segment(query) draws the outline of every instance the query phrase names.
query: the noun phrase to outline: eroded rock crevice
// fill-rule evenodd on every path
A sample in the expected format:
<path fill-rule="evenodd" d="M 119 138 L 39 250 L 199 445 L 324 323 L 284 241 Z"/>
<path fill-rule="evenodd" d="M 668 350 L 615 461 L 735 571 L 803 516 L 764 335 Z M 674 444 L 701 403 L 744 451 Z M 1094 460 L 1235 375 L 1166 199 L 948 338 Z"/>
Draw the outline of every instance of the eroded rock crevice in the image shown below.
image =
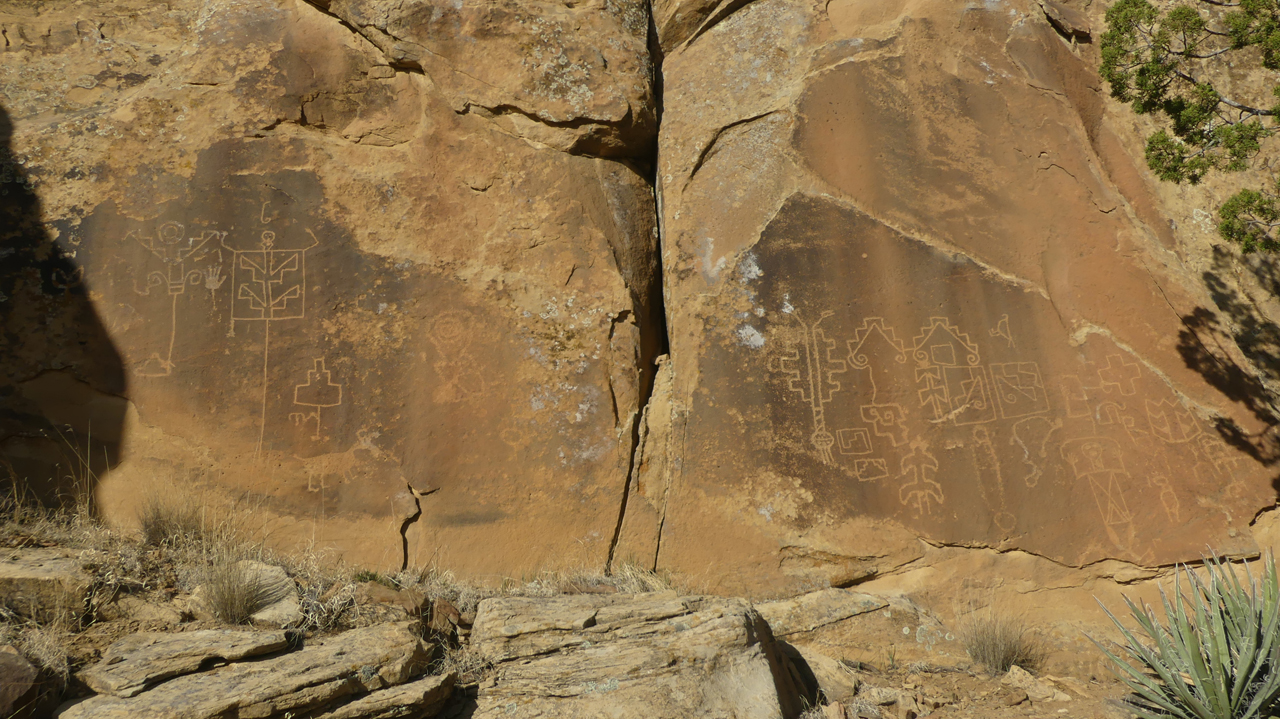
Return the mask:
<path fill-rule="evenodd" d="M 654 236 L 648 263 L 649 279 L 646 292 L 637 299 L 640 341 L 639 374 L 639 399 L 630 430 L 630 452 L 617 520 L 610 543 L 605 568 L 607 574 L 614 570 L 619 545 L 622 539 L 633 491 L 638 483 L 643 451 L 648 432 L 651 406 L 655 390 L 659 359 L 668 355 L 670 346 L 665 295 L 663 252 L 661 187 L 658 175 L 659 131 L 663 112 L 663 78 L 662 74 L 663 52 L 652 10 L 649 14 L 648 50 L 652 72 L 652 98 L 655 127 L 651 140 L 645 144 L 645 153 L 634 160 L 643 172 L 654 197 L 652 225 Z M 656 549 L 654 561 L 650 569 L 656 569 Z"/>

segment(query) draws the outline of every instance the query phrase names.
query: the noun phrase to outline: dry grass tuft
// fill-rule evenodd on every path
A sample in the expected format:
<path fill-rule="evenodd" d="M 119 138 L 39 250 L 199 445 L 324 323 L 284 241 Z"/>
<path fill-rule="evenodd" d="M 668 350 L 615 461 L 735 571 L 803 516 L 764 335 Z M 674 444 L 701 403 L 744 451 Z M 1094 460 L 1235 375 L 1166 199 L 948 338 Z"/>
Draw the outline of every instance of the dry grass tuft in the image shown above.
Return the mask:
<path fill-rule="evenodd" d="M 71 640 L 67 631 L 53 627 L 46 627 L 20 617 L 0 606 L 0 645 L 9 645 L 15 648 L 35 667 L 54 679 L 60 687 L 65 687 L 70 679 L 71 671 L 67 647 Z"/>
<path fill-rule="evenodd" d="M 532 597 L 555 596 L 564 594 L 613 593 L 629 594 L 676 590 L 681 590 L 670 576 L 658 573 L 630 564 L 623 564 L 607 574 L 599 570 L 587 569 L 568 571 L 545 571 L 523 582 L 508 580 L 504 582 L 498 593 L 507 596 L 528 596 Z"/>
<path fill-rule="evenodd" d="M 479 682 L 486 678 L 493 668 L 493 663 L 475 650 L 469 645 L 445 645 L 442 655 L 431 665 L 431 672 L 435 674 L 442 674 L 452 671 L 457 673 L 459 683 L 466 684 Z"/>
<path fill-rule="evenodd" d="M 141 529 L 143 543 L 150 546 L 162 546 L 175 547 L 198 541 L 203 537 L 203 518 L 200 510 L 190 504 L 168 500 L 153 496 L 147 500 L 140 512 L 138 517 Z"/>
<path fill-rule="evenodd" d="M 799 715 L 798 719 L 826 719 L 827 715 L 825 709 L 822 705 L 814 705 L 806 709 Z"/>
<path fill-rule="evenodd" d="M 858 716 L 879 717 L 883 716 L 879 706 L 871 702 L 864 699 L 855 699 L 845 706 L 847 716 L 855 717 Z"/>
<path fill-rule="evenodd" d="M 1037 669 L 1044 661 L 1047 651 L 1042 640 L 1029 626 L 1023 617 L 1012 614 L 997 614 L 992 609 L 973 616 L 961 631 L 961 639 L 970 657 L 995 674 L 1003 674 L 1015 665 L 1030 671 Z"/>
<path fill-rule="evenodd" d="M 664 573 L 659 573 L 639 567 L 633 564 L 627 563 L 614 570 L 609 578 L 619 593 L 642 593 L 666 591 L 676 588 L 676 584 L 670 576 Z"/>
<path fill-rule="evenodd" d="M 202 598 L 209 610 L 221 621 L 228 624 L 238 625 L 247 623 L 253 614 L 264 608 L 269 602 L 256 573 L 232 552 L 221 552 L 212 558 L 204 573 L 204 594 Z"/>

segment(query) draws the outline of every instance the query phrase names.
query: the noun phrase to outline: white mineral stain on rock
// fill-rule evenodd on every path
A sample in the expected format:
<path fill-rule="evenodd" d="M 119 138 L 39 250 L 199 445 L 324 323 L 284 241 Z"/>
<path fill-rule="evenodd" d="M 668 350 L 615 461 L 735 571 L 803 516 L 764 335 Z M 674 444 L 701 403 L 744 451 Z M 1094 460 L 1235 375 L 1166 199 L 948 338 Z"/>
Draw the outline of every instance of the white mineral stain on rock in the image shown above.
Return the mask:
<path fill-rule="evenodd" d="M 754 349 L 758 349 L 763 347 L 765 343 L 765 338 L 760 332 L 750 325 L 743 325 L 737 329 L 735 333 L 740 344 Z"/>

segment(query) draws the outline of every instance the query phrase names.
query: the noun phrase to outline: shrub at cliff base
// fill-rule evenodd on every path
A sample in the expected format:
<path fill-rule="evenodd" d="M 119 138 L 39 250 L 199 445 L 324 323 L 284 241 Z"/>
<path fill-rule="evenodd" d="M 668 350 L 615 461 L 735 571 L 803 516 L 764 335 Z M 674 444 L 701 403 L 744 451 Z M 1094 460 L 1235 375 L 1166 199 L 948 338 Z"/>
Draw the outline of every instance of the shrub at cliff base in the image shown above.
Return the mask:
<path fill-rule="evenodd" d="M 1134 694 L 1127 700 L 1136 716 L 1153 719 L 1171 717 L 1190 719 L 1248 719 L 1275 716 L 1280 709 L 1280 595 L 1273 556 L 1267 556 L 1262 578 L 1256 580 L 1246 563 L 1246 580 L 1243 584 L 1230 565 L 1216 557 L 1206 559 L 1204 578 L 1185 566 L 1176 573 L 1172 597 L 1160 590 L 1165 622 L 1160 622 L 1153 607 L 1124 598 L 1139 629 L 1131 631 L 1104 607 L 1123 635 L 1124 643 L 1114 646 L 1115 651 L 1094 640 Z"/>

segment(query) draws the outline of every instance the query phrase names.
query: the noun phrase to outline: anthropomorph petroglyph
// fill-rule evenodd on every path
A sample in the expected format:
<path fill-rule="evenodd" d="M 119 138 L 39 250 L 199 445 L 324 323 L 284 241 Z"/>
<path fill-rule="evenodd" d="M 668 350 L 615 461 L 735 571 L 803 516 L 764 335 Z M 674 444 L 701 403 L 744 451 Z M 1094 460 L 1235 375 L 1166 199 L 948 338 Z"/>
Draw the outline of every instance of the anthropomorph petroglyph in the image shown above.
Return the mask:
<path fill-rule="evenodd" d="M 306 276 L 305 253 L 319 243 L 309 228 L 305 232 L 310 240 L 295 239 L 291 245 L 278 242 L 276 233 L 270 229 L 262 231 L 257 248 L 244 249 L 228 246 L 224 237 L 222 246 L 233 253 L 231 326 L 227 336 L 235 337 L 236 322 L 262 322 L 264 332 L 259 436 L 255 454 L 260 457 L 265 434 L 269 381 L 271 322 L 305 318 L 306 308 Z"/>
<path fill-rule="evenodd" d="M 221 273 L 222 261 L 221 249 L 212 246 L 212 240 L 225 238 L 227 233 L 206 229 L 198 234 L 187 235 L 183 224 L 175 222 L 161 224 L 154 236 L 131 232 L 126 236 L 145 248 L 162 263 L 163 268 L 146 273 L 146 281 L 140 288 L 135 280 L 134 290 L 138 295 L 148 296 L 154 288 L 164 286 L 170 299 L 167 349 L 162 353 L 154 352 L 134 370 L 136 375 L 144 377 L 165 377 L 171 375 L 175 366 L 173 355 L 177 334 L 178 298 L 186 294 L 187 285 L 198 285 L 202 281 L 211 292 L 221 286 L 224 278 Z M 208 260 L 206 266 L 191 268 L 192 264 Z"/>
<path fill-rule="evenodd" d="M 440 313 L 435 319 L 427 335 L 437 353 L 437 358 L 433 365 L 436 370 L 439 381 L 433 394 L 435 401 L 443 403 L 458 403 L 478 396 L 484 393 L 486 385 L 483 375 L 478 371 L 480 364 L 473 355 L 471 347 L 474 333 L 473 318 L 464 312 L 454 310 Z"/>

